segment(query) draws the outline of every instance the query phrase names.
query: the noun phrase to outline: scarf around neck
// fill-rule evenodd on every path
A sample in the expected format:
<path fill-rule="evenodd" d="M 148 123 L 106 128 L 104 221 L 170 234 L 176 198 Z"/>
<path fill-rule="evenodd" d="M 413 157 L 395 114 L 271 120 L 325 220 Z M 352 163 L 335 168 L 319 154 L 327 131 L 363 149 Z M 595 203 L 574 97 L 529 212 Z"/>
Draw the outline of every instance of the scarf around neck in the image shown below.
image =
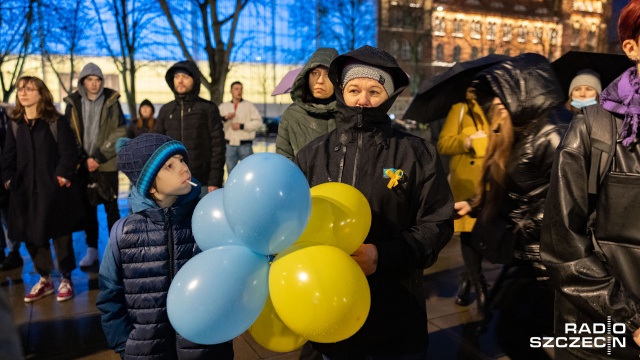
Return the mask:
<path fill-rule="evenodd" d="M 602 91 L 600 103 L 608 111 L 619 114 L 624 115 L 624 120 L 619 137 L 626 148 L 636 142 L 636 138 L 640 121 L 640 81 L 636 65 L 627 70 Z"/>

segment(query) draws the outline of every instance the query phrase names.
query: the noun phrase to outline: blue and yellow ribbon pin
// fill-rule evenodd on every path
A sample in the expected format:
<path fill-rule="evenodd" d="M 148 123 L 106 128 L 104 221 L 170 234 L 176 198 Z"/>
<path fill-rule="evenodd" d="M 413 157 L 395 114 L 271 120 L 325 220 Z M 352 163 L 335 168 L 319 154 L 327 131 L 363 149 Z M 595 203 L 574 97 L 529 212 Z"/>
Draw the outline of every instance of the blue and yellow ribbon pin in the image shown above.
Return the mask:
<path fill-rule="evenodd" d="M 385 179 L 386 178 L 390 178 L 390 180 L 387 185 L 388 188 L 391 189 L 399 184 L 399 181 L 403 178 L 404 174 L 403 170 L 399 169 L 391 168 L 383 170 Z"/>

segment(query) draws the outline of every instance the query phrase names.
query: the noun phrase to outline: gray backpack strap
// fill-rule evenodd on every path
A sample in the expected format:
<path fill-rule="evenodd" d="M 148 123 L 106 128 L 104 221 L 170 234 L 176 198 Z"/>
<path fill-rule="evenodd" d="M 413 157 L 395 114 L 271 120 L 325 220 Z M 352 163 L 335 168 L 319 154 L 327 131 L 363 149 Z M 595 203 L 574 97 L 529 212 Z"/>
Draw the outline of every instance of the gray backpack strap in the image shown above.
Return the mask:
<path fill-rule="evenodd" d="M 583 109 L 583 113 L 587 130 L 589 134 L 591 145 L 591 156 L 590 167 L 588 177 L 588 193 L 593 195 L 597 194 L 600 185 L 604 179 L 612 164 L 616 146 L 618 130 L 617 129 L 617 122 L 614 116 L 605 110 L 600 106 L 590 106 Z"/>
<path fill-rule="evenodd" d="M 57 121 L 61 121 L 59 120 L 58 120 L 54 122 L 49 122 L 50 130 L 53 136 L 56 143 L 58 142 L 58 136 Z"/>
<path fill-rule="evenodd" d="M 15 139 L 17 132 L 17 128 L 18 126 L 16 121 L 10 120 L 12 133 L 13 133 Z"/>
<path fill-rule="evenodd" d="M 49 124 L 50 130 L 57 144 L 58 140 L 58 136 L 57 121 L 55 122 L 49 122 Z M 11 127 L 14 138 L 16 137 L 18 125 L 16 121 L 11 120 L 10 123 L 11 123 Z"/>

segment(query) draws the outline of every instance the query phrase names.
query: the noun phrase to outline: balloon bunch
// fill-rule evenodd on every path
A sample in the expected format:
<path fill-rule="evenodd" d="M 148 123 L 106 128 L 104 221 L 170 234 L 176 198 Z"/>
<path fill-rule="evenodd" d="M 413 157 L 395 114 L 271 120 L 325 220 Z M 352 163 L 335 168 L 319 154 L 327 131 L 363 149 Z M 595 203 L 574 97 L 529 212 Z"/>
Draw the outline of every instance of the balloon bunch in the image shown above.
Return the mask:
<path fill-rule="evenodd" d="M 365 323 L 370 307 L 370 292 L 366 278 L 357 264 L 350 256 L 364 241 L 371 225 L 371 212 L 366 198 L 356 188 L 340 183 L 326 183 L 310 189 L 306 179 L 298 167 L 283 156 L 271 153 L 262 153 L 249 156 L 236 166 L 228 178 L 225 188 L 210 193 L 199 202 L 193 216 L 193 234 L 202 252 L 187 262 L 174 277 L 168 293 L 167 310 L 170 321 L 175 330 L 190 341 L 202 344 L 215 344 L 231 340 L 248 330 L 257 342 L 269 350 L 283 352 L 294 350 L 309 340 L 320 342 L 336 342 L 352 336 Z"/>

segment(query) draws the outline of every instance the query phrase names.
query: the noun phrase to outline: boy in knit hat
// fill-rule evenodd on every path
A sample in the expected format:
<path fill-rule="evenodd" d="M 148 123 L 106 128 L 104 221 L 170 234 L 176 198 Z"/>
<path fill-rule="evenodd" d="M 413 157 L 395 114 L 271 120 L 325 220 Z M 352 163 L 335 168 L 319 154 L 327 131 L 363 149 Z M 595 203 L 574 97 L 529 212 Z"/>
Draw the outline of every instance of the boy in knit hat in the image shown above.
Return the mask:
<path fill-rule="evenodd" d="M 592 70 L 588 69 L 585 69 L 578 72 L 571 82 L 569 88 L 569 99 L 566 105 L 567 109 L 572 111 L 575 113 L 579 113 L 581 108 L 586 106 L 598 104 L 599 98 L 602 88 L 599 74 Z"/>
<path fill-rule="evenodd" d="M 184 264 L 196 254 L 196 245 L 191 228 L 192 215 L 200 194 L 199 184 L 192 178 L 188 165 L 188 154 L 183 144 L 164 135 L 152 133 L 145 133 L 133 139 L 119 139 L 116 145 L 118 169 L 126 174 L 132 184 L 129 200 L 133 213 L 117 222 L 112 229 L 100 269 L 97 305 L 102 314 L 102 326 L 110 347 L 123 358 L 139 358 L 143 356 L 162 358 L 219 359 L 233 359 L 233 349 L 231 341 L 215 345 L 201 345 L 192 343 L 177 334 L 169 322 L 166 307 L 167 294 L 173 277 Z"/>

